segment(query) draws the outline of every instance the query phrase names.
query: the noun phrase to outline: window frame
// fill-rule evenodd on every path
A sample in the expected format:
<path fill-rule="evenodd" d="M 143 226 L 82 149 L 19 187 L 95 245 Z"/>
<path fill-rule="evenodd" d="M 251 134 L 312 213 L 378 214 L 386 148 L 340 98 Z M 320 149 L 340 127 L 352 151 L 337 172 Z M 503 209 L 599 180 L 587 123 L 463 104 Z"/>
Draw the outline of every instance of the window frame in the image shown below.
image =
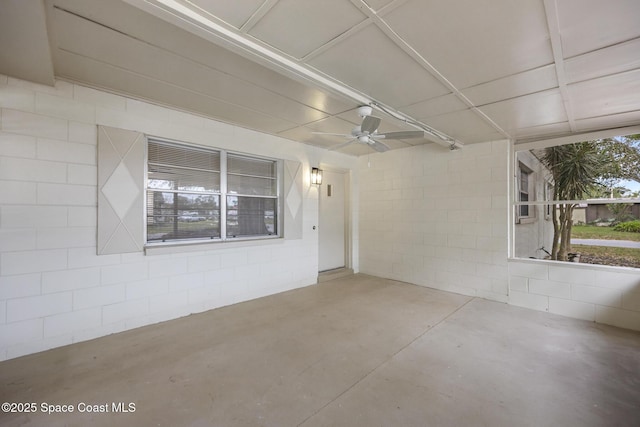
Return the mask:
<path fill-rule="evenodd" d="M 244 235 L 229 237 L 228 234 L 229 230 L 227 221 L 229 214 L 228 203 L 229 197 L 276 200 L 275 216 L 275 231 L 274 235 L 278 236 L 280 229 L 279 218 L 280 220 L 280 188 L 282 183 L 280 177 L 280 171 L 281 169 L 279 160 L 259 156 L 251 155 L 230 151 L 225 151 L 224 158 L 225 181 L 224 189 L 225 191 L 223 196 L 225 199 L 224 203 L 225 207 L 224 231 L 225 239 L 231 239 L 235 240 L 242 239 L 250 239 L 254 236 L 267 237 L 272 235 Z M 275 186 L 276 192 L 275 196 L 263 195 L 256 195 L 236 193 L 231 193 L 229 190 L 228 179 L 230 175 L 250 177 L 262 179 L 271 179 L 275 180 Z M 233 157 L 264 162 L 272 162 L 276 168 L 275 176 L 274 178 L 242 173 L 229 172 L 228 167 L 229 165 L 228 158 Z"/>
<path fill-rule="evenodd" d="M 282 213 L 283 205 L 283 160 L 271 157 L 252 154 L 182 141 L 147 135 L 145 143 L 144 178 L 145 182 L 144 187 L 144 244 L 145 248 L 165 246 L 225 243 L 243 241 L 282 239 L 284 230 Z M 199 237 L 152 241 L 148 241 L 148 217 L 149 163 L 149 145 L 150 141 L 195 150 L 215 152 L 219 153 L 220 159 L 220 190 L 216 194 L 219 198 L 219 218 L 220 236 L 216 238 Z M 275 232 L 271 234 L 261 234 L 241 236 L 227 236 L 227 196 L 238 196 L 238 194 L 228 192 L 227 183 L 228 174 L 227 163 L 229 155 L 262 161 L 273 162 L 275 169 L 275 196 L 259 196 L 275 200 Z"/>
<path fill-rule="evenodd" d="M 640 126 L 630 126 L 628 127 L 589 132 L 561 137 L 532 140 L 510 140 L 509 169 L 511 177 L 517 176 L 518 162 L 518 152 L 542 149 L 549 147 L 571 144 L 589 140 L 593 140 L 640 133 Z M 518 216 L 519 206 L 524 203 L 518 201 L 518 183 L 515 182 L 516 188 L 509 191 L 509 209 L 511 217 L 508 236 L 508 259 L 516 261 L 530 261 L 532 257 L 515 256 L 515 249 L 518 230 Z M 530 206 L 550 206 L 555 210 L 559 204 L 578 204 L 585 203 L 587 199 L 581 200 L 554 200 L 553 195 L 547 200 L 539 200 L 525 203 Z M 590 269 L 605 269 L 615 271 L 622 269 L 628 269 L 628 267 L 581 263 L 571 263 L 571 268 Z M 587 200 L 590 204 L 640 203 L 640 198 L 629 199 Z M 562 261 L 549 260 L 536 257 L 535 262 L 555 264 L 560 263 L 564 265 L 569 264 Z"/>
<path fill-rule="evenodd" d="M 554 187 L 553 183 L 549 180 L 545 180 L 544 185 L 544 197 L 545 201 L 549 202 L 553 201 Z M 552 221 L 552 212 L 555 205 L 549 203 L 544 205 L 544 216 L 545 220 Z"/>
<path fill-rule="evenodd" d="M 516 184 L 517 194 L 516 198 L 517 202 L 522 203 L 516 206 L 516 224 L 525 224 L 534 222 L 536 219 L 536 210 L 535 205 L 528 204 L 536 201 L 535 172 L 521 161 L 517 161 L 517 167 Z M 526 173 L 527 185 L 527 200 L 525 204 L 522 200 L 522 196 L 523 192 L 521 186 L 523 172 Z M 526 206 L 527 208 L 527 215 L 522 215 L 522 208 Z"/>

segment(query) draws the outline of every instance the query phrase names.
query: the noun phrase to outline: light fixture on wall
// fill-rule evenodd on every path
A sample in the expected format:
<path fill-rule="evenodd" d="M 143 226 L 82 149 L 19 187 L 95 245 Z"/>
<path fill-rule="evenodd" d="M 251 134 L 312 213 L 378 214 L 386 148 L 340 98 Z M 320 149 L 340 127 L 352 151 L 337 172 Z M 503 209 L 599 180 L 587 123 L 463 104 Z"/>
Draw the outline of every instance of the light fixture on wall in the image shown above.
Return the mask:
<path fill-rule="evenodd" d="M 313 167 L 311 171 L 311 184 L 321 185 L 322 183 L 322 176 L 323 172 L 320 168 Z"/>

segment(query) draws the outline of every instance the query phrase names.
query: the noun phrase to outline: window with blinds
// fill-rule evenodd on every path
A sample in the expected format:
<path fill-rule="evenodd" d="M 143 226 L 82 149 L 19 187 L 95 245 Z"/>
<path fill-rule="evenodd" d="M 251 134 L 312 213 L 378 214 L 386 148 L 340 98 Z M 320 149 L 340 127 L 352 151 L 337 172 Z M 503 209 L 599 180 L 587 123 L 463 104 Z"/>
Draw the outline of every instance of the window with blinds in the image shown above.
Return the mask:
<path fill-rule="evenodd" d="M 271 160 L 252 158 L 229 153 L 227 157 L 226 235 L 230 237 L 239 237 L 269 235 L 275 235 L 277 231 L 277 163 Z"/>
<path fill-rule="evenodd" d="M 278 163 L 274 160 L 251 157 L 218 150 L 211 150 L 151 139 L 148 143 L 147 220 L 147 243 L 186 240 L 216 239 L 221 240 L 246 237 L 278 236 Z"/>

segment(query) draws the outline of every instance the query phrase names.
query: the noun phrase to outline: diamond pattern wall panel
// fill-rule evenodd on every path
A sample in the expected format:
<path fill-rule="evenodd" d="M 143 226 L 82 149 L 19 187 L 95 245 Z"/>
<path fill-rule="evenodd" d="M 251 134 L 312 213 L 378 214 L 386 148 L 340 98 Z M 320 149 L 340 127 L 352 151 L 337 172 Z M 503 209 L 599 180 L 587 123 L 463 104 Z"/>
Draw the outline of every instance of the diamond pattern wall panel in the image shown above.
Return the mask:
<path fill-rule="evenodd" d="M 302 164 L 299 162 L 286 160 L 284 163 L 284 190 L 285 198 L 284 221 L 285 238 L 290 239 L 301 239 L 303 230 L 302 221 L 303 216 L 302 201 L 303 189 Z"/>
<path fill-rule="evenodd" d="M 142 251 L 144 243 L 144 191 L 145 139 L 143 134 L 137 132 L 107 127 L 99 125 L 98 132 L 98 234 L 97 252 L 99 255 Z"/>

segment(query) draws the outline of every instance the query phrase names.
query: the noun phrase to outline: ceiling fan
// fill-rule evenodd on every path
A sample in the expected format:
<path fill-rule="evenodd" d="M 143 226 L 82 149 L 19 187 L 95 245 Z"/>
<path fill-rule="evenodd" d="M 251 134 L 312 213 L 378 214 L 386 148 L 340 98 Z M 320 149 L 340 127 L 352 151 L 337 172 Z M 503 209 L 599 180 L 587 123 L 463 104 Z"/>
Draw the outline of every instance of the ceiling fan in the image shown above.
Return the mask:
<path fill-rule="evenodd" d="M 426 135 L 424 131 L 405 131 L 382 133 L 378 133 L 378 128 L 382 119 L 371 115 L 373 110 L 371 106 L 360 106 L 358 109 L 358 114 L 363 120 L 361 125 L 355 127 L 350 134 L 339 134 L 319 132 L 312 132 L 316 134 L 331 135 L 351 138 L 348 142 L 334 146 L 329 148 L 329 150 L 336 150 L 357 142 L 369 145 L 374 150 L 380 152 L 386 152 L 391 148 L 382 142 L 381 139 L 403 139 L 422 138 Z"/>

